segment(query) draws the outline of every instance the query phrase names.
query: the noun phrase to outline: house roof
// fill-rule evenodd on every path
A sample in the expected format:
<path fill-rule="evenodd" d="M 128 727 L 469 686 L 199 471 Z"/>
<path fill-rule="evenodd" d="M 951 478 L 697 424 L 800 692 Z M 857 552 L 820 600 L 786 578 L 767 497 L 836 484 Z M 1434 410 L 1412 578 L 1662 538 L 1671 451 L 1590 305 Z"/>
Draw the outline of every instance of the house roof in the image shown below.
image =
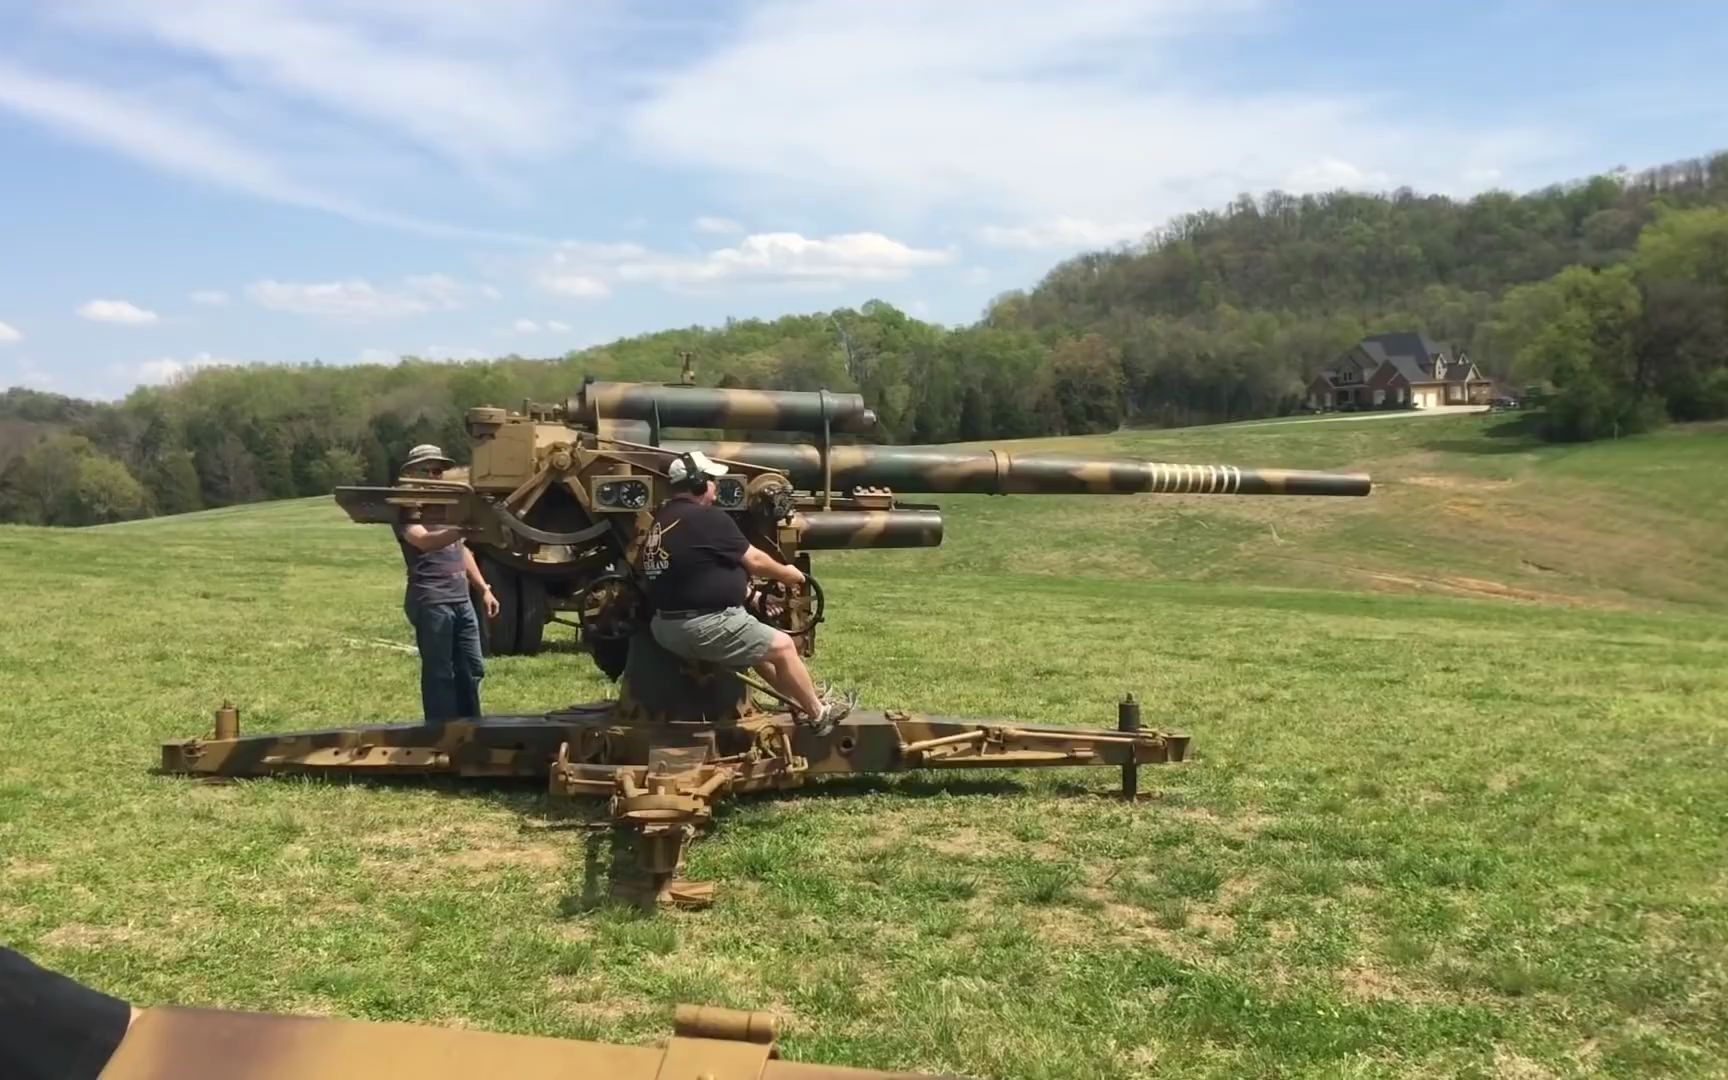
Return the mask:
<path fill-rule="evenodd" d="M 1445 348 L 1424 333 L 1411 330 L 1377 334 L 1363 338 L 1335 367 L 1316 376 L 1333 389 L 1341 386 L 1336 377 L 1338 372 L 1347 367 L 1360 367 L 1363 359 L 1369 362 L 1364 374 L 1370 374 L 1388 364 L 1408 383 L 1466 383 L 1483 379 L 1468 358 L 1449 356 Z M 1436 355 L 1447 358 L 1447 367 L 1443 376 L 1436 378 L 1434 359 Z"/>
<path fill-rule="evenodd" d="M 1397 373 L 1410 383 L 1432 382 L 1433 378 L 1431 366 L 1424 368 L 1412 357 L 1407 355 L 1388 356 L 1388 361 Z"/>
<path fill-rule="evenodd" d="M 1377 345 L 1386 357 L 1412 357 L 1424 370 L 1432 371 L 1432 357 L 1437 354 L 1446 355 L 1446 349 L 1421 332 L 1400 331 L 1373 335 L 1363 339 L 1362 346 L 1367 351 L 1370 345 Z"/>

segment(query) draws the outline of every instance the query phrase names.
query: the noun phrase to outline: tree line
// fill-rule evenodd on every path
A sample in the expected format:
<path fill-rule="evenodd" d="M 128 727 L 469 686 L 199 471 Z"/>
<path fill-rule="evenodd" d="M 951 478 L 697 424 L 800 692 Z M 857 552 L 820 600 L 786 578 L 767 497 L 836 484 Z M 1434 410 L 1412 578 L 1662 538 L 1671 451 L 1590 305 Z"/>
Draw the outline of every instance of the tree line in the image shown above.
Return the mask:
<path fill-rule="evenodd" d="M 1463 202 L 1412 193 L 1241 196 L 1222 211 L 1185 215 L 1137 243 L 1072 258 L 1054 267 L 1034 288 L 999 295 L 974 325 L 945 329 L 876 301 L 836 311 L 662 331 L 547 360 L 518 357 L 449 365 L 410 357 L 395 365 L 204 368 L 164 386 L 140 387 L 118 403 L 96 403 L 16 388 L 0 394 L 0 521 L 72 526 L 326 492 L 343 483 L 387 484 L 412 444 L 435 441 L 460 460 L 466 452 L 465 409 L 563 399 L 585 378 L 675 381 L 686 353 L 708 385 L 860 391 L 880 416 L 884 441 L 935 442 L 1102 432 L 1127 424 L 1180 425 L 1279 415 L 1298 406 L 1307 382 L 1368 333 L 1414 329 L 1468 352 L 1486 374 L 1510 384 L 1550 387 L 1540 427 L 1552 439 L 1586 439 L 1641 430 L 1659 422 L 1728 416 L 1728 154 L 1515 195 L 1494 191 Z"/>

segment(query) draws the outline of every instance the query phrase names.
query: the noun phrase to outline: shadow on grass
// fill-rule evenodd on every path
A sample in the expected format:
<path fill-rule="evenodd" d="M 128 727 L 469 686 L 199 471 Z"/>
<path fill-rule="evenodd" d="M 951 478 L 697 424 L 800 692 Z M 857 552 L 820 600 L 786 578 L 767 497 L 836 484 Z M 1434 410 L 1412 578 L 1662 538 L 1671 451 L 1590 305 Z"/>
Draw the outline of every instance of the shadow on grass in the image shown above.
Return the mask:
<path fill-rule="evenodd" d="M 1498 423 L 1484 426 L 1480 431 L 1480 437 L 1473 439 L 1438 439 L 1424 443 L 1423 448 L 1428 450 L 1477 455 L 1495 455 L 1525 452 L 1550 445 L 1540 438 L 1540 418 L 1537 412 L 1525 412 Z"/>
<path fill-rule="evenodd" d="M 1022 793 L 1028 789 L 1024 783 L 1007 777 L 908 772 L 904 773 L 866 773 L 822 777 L 799 788 L 763 793 L 745 798 L 781 802 L 793 802 L 832 798 L 844 798 L 875 794 L 888 794 L 913 798 L 927 798 L 935 796 L 989 796 Z"/>
<path fill-rule="evenodd" d="M 292 784 L 424 791 L 455 800 L 482 800 L 518 815 L 520 833 L 564 832 L 581 851 L 580 880 L 565 879 L 570 889 L 555 903 L 558 917 L 571 918 L 607 911 L 647 913 L 655 910 L 652 894 L 643 892 L 636 832 L 613 822 L 607 797 L 561 798 L 548 792 L 545 777 L 463 777 L 448 775 L 350 775 L 309 773 L 189 780 L 193 783 L 237 784 Z M 691 841 L 700 844 L 706 836 L 729 828 L 772 831 L 789 824 L 754 815 L 739 821 L 752 804 L 776 804 L 885 795 L 909 799 L 940 797 L 992 797 L 1026 793 L 1029 786 L 1015 778 L 965 773 L 859 774 L 816 778 L 801 787 L 721 798 L 714 806 L 712 818 Z"/>

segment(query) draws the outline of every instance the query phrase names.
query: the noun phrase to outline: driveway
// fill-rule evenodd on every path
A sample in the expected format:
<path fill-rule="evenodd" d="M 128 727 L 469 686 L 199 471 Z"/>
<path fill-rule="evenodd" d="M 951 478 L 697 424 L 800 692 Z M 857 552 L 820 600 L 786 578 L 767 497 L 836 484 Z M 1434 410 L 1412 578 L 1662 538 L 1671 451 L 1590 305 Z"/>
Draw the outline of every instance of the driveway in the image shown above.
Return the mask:
<path fill-rule="evenodd" d="M 1320 416 L 1285 418 L 1260 421 L 1250 421 L 1246 423 L 1258 426 L 1338 421 L 1355 421 L 1482 413 L 1490 411 L 1490 405 L 1465 405 L 1461 406 L 1441 406 L 1419 409 L 1403 409 L 1375 412 L 1343 413 Z"/>

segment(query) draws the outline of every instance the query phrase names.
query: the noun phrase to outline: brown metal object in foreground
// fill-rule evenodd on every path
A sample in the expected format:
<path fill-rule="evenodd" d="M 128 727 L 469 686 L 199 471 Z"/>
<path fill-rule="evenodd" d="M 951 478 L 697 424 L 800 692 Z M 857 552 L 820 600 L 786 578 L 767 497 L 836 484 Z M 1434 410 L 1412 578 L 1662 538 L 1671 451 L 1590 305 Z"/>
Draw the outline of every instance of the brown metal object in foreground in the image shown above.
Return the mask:
<path fill-rule="evenodd" d="M 538 653 L 549 623 L 568 624 L 605 674 L 618 676 L 632 623 L 638 546 L 650 512 L 670 494 L 665 473 L 678 451 L 698 448 L 733 471 L 719 482 L 720 503 L 757 547 L 788 563 L 822 550 L 930 547 L 943 543 L 943 521 L 938 507 L 902 502 L 906 493 L 953 493 L 1094 495 L 1361 496 L 1371 491 L 1370 479 L 1360 474 L 1066 457 L 991 448 L 838 444 L 836 436 L 869 435 L 877 421 L 860 394 L 698 387 L 688 366 L 682 382 L 668 385 L 588 381 L 563 403 L 524 402 L 519 412 L 486 405 L 467 411 L 473 462 L 436 481 L 415 481 L 388 488 L 340 487 L 336 501 L 357 522 L 394 524 L 412 515 L 425 523 L 462 525 L 500 604 L 499 615 L 485 621 L 486 651 L 500 655 Z M 803 432 L 792 442 L 676 441 L 665 436 L 678 429 L 693 433 Z M 813 643 L 800 631 L 800 648 L 808 656 Z"/>
<path fill-rule="evenodd" d="M 536 716 L 492 716 L 437 725 L 403 724 L 180 740 L 162 746 L 162 769 L 172 773 L 229 776 L 282 774 L 511 776 L 545 778 L 551 793 L 565 798 L 607 798 L 613 823 L 635 858 L 612 869 L 613 895 L 644 906 L 704 907 L 713 900 L 713 886 L 689 881 L 683 875 L 685 848 L 712 820 L 715 804 L 728 796 L 798 788 L 814 777 L 918 770 L 1106 766 L 1124 768 L 1185 760 L 1190 736 L 1182 732 L 1053 728 L 1008 721 L 855 710 L 830 731 L 820 735 L 785 712 L 759 709 L 735 674 L 717 670 L 697 671 L 671 658 L 650 642 L 637 642 L 638 656 L 656 656 L 662 667 L 642 672 L 644 693 L 626 676 L 619 701 L 576 706 Z"/>
<path fill-rule="evenodd" d="M 100 1075 L 103 1080 L 470 1080 L 483 1077 L 541 1080 L 912 1080 L 916 1074 L 790 1062 L 779 1058 L 776 1021 L 770 1014 L 681 1005 L 677 1008 L 673 1036 L 659 1046 L 633 1046 L 401 1023 L 170 1007 L 144 1009 Z"/>

